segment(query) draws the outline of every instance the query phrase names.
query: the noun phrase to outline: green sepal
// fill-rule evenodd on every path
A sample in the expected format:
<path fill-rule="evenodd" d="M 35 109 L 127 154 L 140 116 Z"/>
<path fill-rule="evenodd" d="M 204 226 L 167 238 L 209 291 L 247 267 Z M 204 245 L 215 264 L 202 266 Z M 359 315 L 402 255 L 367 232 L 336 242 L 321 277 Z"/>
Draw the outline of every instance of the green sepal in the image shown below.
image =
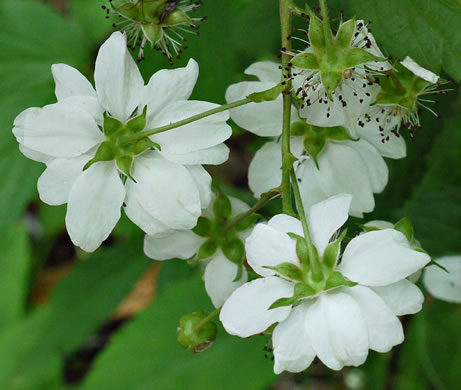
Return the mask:
<path fill-rule="evenodd" d="M 355 139 L 351 137 L 348 131 L 345 127 L 341 126 L 333 126 L 335 127 L 331 127 L 325 128 L 327 133 L 327 137 L 330 139 L 337 141 L 346 141 L 344 140 L 358 141 L 358 139 Z"/>
<path fill-rule="evenodd" d="M 317 56 L 313 53 L 298 53 L 291 61 L 292 65 L 302 69 L 316 70 L 320 69 L 320 64 Z"/>
<path fill-rule="evenodd" d="M 286 262 L 279 264 L 276 266 L 265 266 L 262 268 L 266 268 L 272 270 L 276 272 L 280 275 L 286 278 L 293 280 L 298 281 L 298 282 L 303 280 L 303 275 L 301 269 L 295 264 L 289 262 Z"/>
<path fill-rule="evenodd" d="M 197 257 L 199 260 L 208 258 L 215 254 L 218 248 L 217 243 L 213 240 L 210 239 L 206 241 L 201 245 L 197 254 Z"/>
<path fill-rule="evenodd" d="M 295 296 L 291 296 L 293 297 L 281 298 L 277 300 L 273 303 L 271 305 L 269 308 L 269 310 L 281 307 L 288 306 L 289 306 L 295 303 L 298 299 L 299 298 Z"/>
<path fill-rule="evenodd" d="M 336 35 L 335 42 L 336 40 L 336 45 L 341 48 L 345 48 L 349 47 L 353 37 L 356 27 L 356 22 L 355 18 L 353 18 L 341 24 Z"/>
<path fill-rule="evenodd" d="M 296 283 L 294 290 L 294 295 L 291 297 L 281 298 L 274 302 L 269 308 L 269 310 L 274 309 L 280 307 L 289 306 L 297 302 L 299 299 L 315 295 L 317 292 L 311 287 L 303 283 Z"/>
<path fill-rule="evenodd" d="M 257 222 L 261 217 L 262 216 L 256 213 L 249 216 L 242 220 L 234 227 L 237 232 L 245 231 L 246 230 L 250 227 L 257 223 Z"/>
<path fill-rule="evenodd" d="M 347 233 L 347 229 L 345 229 L 341 234 L 338 239 L 333 242 L 330 243 L 326 248 L 323 255 L 323 264 L 325 264 L 331 271 L 335 268 L 341 249 L 341 244 Z"/>
<path fill-rule="evenodd" d="M 259 103 L 267 101 L 272 101 L 276 99 L 280 94 L 282 92 L 283 88 L 281 84 L 279 84 L 274 87 L 268 90 L 260 92 L 254 92 L 246 97 L 256 103 Z"/>
<path fill-rule="evenodd" d="M 344 278 L 341 273 L 336 271 L 337 272 L 333 272 L 327 280 L 326 282 L 325 289 L 328 290 L 334 288 L 336 288 L 342 286 L 349 287 L 353 287 L 357 285 L 357 283 L 355 282 L 349 281 Z"/>
<path fill-rule="evenodd" d="M 131 169 L 133 162 L 133 158 L 130 156 L 118 156 L 120 157 L 116 157 L 116 163 L 119 170 L 136 183 L 136 181 L 131 175 Z"/>
<path fill-rule="evenodd" d="M 327 93 L 329 100 L 332 101 L 333 99 L 332 93 L 334 92 L 341 82 L 343 77 L 342 71 L 321 71 L 321 80 L 324 87 Z"/>
<path fill-rule="evenodd" d="M 128 1 L 118 6 L 113 2 L 110 2 L 112 8 L 119 13 L 129 19 L 133 20 L 138 21 L 141 15 L 140 14 L 140 9 L 133 3 L 129 1 Z"/>
<path fill-rule="evenodd" d="M 210 219 L 202 216 L 200 216 L 197 221 L 197 222 L 196 226 L 192 229 L 193 232 L 199 236 L 203 237 L 207 237 L 210 233 L 212 230 L 212 223 Z"/>
<path fill-rule="evenodd" d="M 448 273 L 450 273 L 447 268 L 446 268 L 437 262 L 431 259 L 430 262 L 424 267 L 426 268 L 432 265 L 433 265 L 439 268 Z M 423 248 L 417 248 L 422 250 L 418 250 L 414 248 L 412 249 L 414 249 L 418 251 L 419 252 L 421 252 L 428 253 L 421 249 Z"/>
<path fill-rule="evenodd" d="M 233 282 L 237 282 L 238 281 L 242 278 L 243 274 L 243 270 L 244 266 L 243 263 L 239 263 L 241 264 L 237 264 L 237 273 L 234 279 L 233 278 Z"/>
<path fill-rule="evenodd" d="M 123 124 L 119 121 L 117 119 L 113 118 L 108 115 L 108 112 L 104 112 L 103 117 L 103 124 L 104 134 L 109 137 L 114 134 L 122 128 L 123 128 Z"/>
<path fill-rule="evenodd" d="M 144 34 L 149 41 L 153 44 L 155 44 L 161 40 L 164 34 L 163 29 L 159 24 L 153 23 L 149 23 L 151 24 L 144 24 L 143 26 L 143 30 Z"/>
<path fill-rule="evenodd" d="M 147 104 L 143 110 L 142 114 L 130 120 L 127 124 L 128 129 L 135 133 L 139 132 L 145 129 L 146 125 L 147 108 Z"/>
<path fill-rule="evenodd" d="M 174 10 L 176 11 L 171 12 L 168 16 L 162 23 L 163 25 L 170 26 L 174 26 L 179 24 L 188 23 L 192 23 L 192 19 L 183 11 L 179 9 Z"/>
<path fill-rule="evenodd" d="M 326 144 L 326 140 L 324 136 L 320 134 L 310 133 L 304 137 L 304 147 L 307 152 L 313 159 L 318 170 L 319 169 L 318 158 L 319 154 L 324 150 Z"/>
<path fill-rule="evenodd" d="M 227 218 L 231 217 L 232 211 L 232 206 L 230 201 L 228 197 L 226 197 L 223 193 L 219 193 L 216 199 L 213 204 L 213 210 L 214 214 L 218 219 Z"/>
<path fill-rule="evenodd" d="M 404 217 L 395 224 L 394 229 L 403 233 L 410 243 L 413 241 L 414 237 L 414 230 L 412 224 L 408 218 Z"/>
<path fill-rule="evenodd" d="M 309 41 L 313 47 L 314 51 L 321 50 L 325 48 L 326 44 L 323 28 L 323 23 L 321 19 L 315 15 L 311 14 L 310 16 L 309 31 L 308 30 Z"/>
<path fill-rule="evenodd" d="M 159 144 L 152 141 L 147 137 L 137 141 L 137 142 L 135 146 L 134 153 L 136 155 L 138 155 L 149 149 L 154 149 L 154 148 L 160 151 L 161 151 L 161 147 Z"/>
<path fill-rule="evenodd" d="M 237 264 L 241 264 L 245 257 L 245 248 L 243 242 L 237 238 L 230 241 L 224 243 L 221 247 L 224 255 L 232 262 Z"/>
<path fill-rule="evenodd" d="M 217 326 L 214 322 L 208 321 L 202 325 L 201 322 L 209 315 L 205 312 L 201 311 L 188 314 L 181 317 L 177 330 L 178 334 L 177 338 L 180 345 L 189 351 L 195 353 L 202 352 L 210 346 L 216 338 L 217 334 Z M 199 324 L 201 324 L 200 328 L 196 329 Z"/>
<path fill-rule="evenodd" d="M 370 62 L 376 61 L 381 62 L 386 60 L 385 58 L 376 56 L 372 54 L 364 49 L 360 48 L 350 48 L 345 50 L 342 56 L 342 61 L 341 65 L 342 65 L 344 69 L 350 68 Z"/>
<path fill-rule="evenodd" d="M 304 264 L 309 264 L 308 246 L 307 245 L 305 238 L 294 233 L 290 232 L 288 233 L 287 233 L 290 237 L 296 240 L 296 250 L 297 256 L 301 263 Z"/>
<path fill-rule="evenodd" d="M 381 230 L 381 229 L 374 226 L 367 226 L 363 224 L 357 223 L 356 222 L 356 226 L 358 226 L 364 232 L 378 231 Z"/>
<path fill-rule="evenodd" d="M 308 132 L 312 130 L 312 126 L 307 123 L 304 121 L 299 121 L 292 123 L 290 127 L 290 134 L 293 136 L 303 136 L 307 134 Z"/>
<path fill-rule="evenodd" d="M 96 152 L 95 156 L 89 161 L 87 162 L 83 168 L 83 172 L 87 169 L 92 165 L 97 162 L 104 161 L 110 161 L 114 159 L 115 155 L 113 150 L 109 142 L 106 141 L 101 144 Z"/>

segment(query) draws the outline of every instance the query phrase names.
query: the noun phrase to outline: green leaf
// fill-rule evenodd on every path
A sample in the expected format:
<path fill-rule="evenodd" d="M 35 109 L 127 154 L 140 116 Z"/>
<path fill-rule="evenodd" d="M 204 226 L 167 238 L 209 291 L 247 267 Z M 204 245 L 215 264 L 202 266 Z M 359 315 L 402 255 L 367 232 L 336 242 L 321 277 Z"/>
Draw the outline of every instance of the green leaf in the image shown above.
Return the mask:
<path fill-rule="evenodd" d="M 83 34 L 85 34 L 85 38 L 89 41 L 88 45 L 99 44 L 109 32 L 113 29 L 112 24 L 114 22 L 105 18 L 106 14 L 105 12 L 101 10 L 101 2 L 96 2 L 93 0 L 69 0 L 70 6 L 70 11 L 73 18 L 81 28 Z M 108 6 L 108 2 L 104 5 Z"/>
<path fill-rule="evenodd" d="M 461 35 L 458 30 L 461 23 L 461 8 L 460 3 L 452 0 L 389 0 L 384 2 L 380 0 L 347 0 L 346 3 L 350 5 L 352 11 L 359 18 L 373 21 L 373 33 L 378 43 L 385 52 L 402 61 L 408 54 L 420 65 L 438 74 L 442 67 L 449 75 L 457 80 L 461 80 L 461 52 L 459 48 L 461 44 Z M 453 12 L 454 8 L 458 12 Z"/>
<path fill-rule="evenodd" d="M 14 325 L 22 319 L 25 313 L 26 299 L 28 291 L 28 273 L 30 265 L 31 255 L 28 240 L 27 232 L 23 226 L 17 226 L 7 230 L 5 235 L 0 240 L 0 270 L 0 307 L 2 308 L 0 318 L 0 332 L 9 327 Z"/>
<path fill-rule="evenodd" d="M 109 317 L 151 263 L 142 253 L 140 242 L 136 241 L 129 245 L 120 245 L 107 250 L 102 250 L 89 256 L 75 266 L 67 277 L 60 282 L 52 294 L 51 302 L 48 306 L 37 309 L 22 322 L 0 335 L 0 347 L 6 359 L 0 359 L 0 389 L 21 390 L 39 381 L 49 379 L 50 369 L 53 365 L 58 365 L 62 358 L 72 352 Z"/>
<path fill-rule="evenodd" d="M 178 320 L 183 314 L 192 310 L 212 310 L 201 281 L 197 274 L 178 281 L 168 277 L 177 271 L 168 269 L 186 265 L 168 263 L 163 265 L 160 274 L 160 280 L 163 274 L 169 278 L 165 280 L 166 289 L 158 295 L 154 303 L 114 336 L 110 344 L 97 359 L 81 390 L 107 389 L 114 390 L 186 389 L 191 390 L 258 390 L 269 387 L 275 381 L 275 376 L 272 372 L 272 363 L 265 360 L 262 356 L 262 349 L 266 340 L 260 337 L 245 339 L 230 336 L 219 326 L 218 337 L 212 347 L 198 355 L 192 355 L 179 346 L 176 340 Z M 228 379 L 231 368 L 232 380 Z M 251 380 L 247 379 L 251 371 Z"/>
<path fill-rule="evenodd" d="M 2 22 L 0 26 L 0 103 L 0 168 L 2 174 L 2 186 L 0 186 L 0 203 L 9 207 L 2 207 L 0 211 L 0 235 L 7 225 L 14 222 L 23 211 L 27 203 L 36 196 L 36 182 L 43 167 L 29 160 L 19 152 L 17 142 L 11 132 L 14 118 L 23 110 L 32 106 L 41 106 L 56 100 L 53 98 L 54 86 L 51 71 L 52 63 L 65 63 L 75 66 L 81 66 L 86 58 L 81 37 L 77 29 L 54 10 L 42 2 L 21 0 L 5 0 L 0 3 L 0 18 Z"/>

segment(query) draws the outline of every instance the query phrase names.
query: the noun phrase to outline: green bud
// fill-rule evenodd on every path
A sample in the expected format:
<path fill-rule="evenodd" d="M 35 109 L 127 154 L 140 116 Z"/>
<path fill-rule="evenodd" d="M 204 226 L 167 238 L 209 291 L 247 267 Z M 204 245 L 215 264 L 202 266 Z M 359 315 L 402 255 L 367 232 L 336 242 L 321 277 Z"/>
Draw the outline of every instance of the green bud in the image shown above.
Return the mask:
<path fill-rule="evenodd" d="M 358 284 L 357 283 L 350 281 L 346 280 L 342 275 L 340 272 L 333 272 L 327 280 L 326 283 L 325 289 L 327 290 L 338 287 L 343 286 L 349 287 L 353 287 Z"/>
<path fill-rule="evenodd" d="M 97 162 L 104 161 L 110 161 L 114 159 L 115 155 L 111 145 L 108 141 L 104 141 L 99 147 L 95 155 L 91 160 L 87 162 L 83 168 L 83 172 L 87 169 L 92 165 Z"/>
<path fill-rule="evenodd" d="M 297 55 L 291 60 L 292 64 L 297 67 L 303 69 L 316 70 L 320 69 L 320 66 L 318 58 L 314 53 L 301 53 Z"/>
<path fill-rule="evenodd" d="M 202 324 L 202 321 L 207 317 L 207 313 L 201 311 L 184 315 L 180 318 L 178 329 L 178 341 L 181 346 L 194 353 L 199 353 L 210 347 L 216 338 L 217 334 L 217 327 L 215 323 L 209 321 Z"/>
<path fill-rule="evenodd" d="M 302 281 L 303 279 L 303 275 L 301 269 L 295 264 L 289 262 L 285 262 L 273 267 L 269 266 L 265 266 L 262 268 L 266 268 L 272 270 L 276 272 L 280 275 L 289 279 L 297 281 Z"/>
<path fill-rule="evenodd" d="M 281 93 L 283 88 L 281 84 L 279 84 L 274 87 L 268 90 L 260 92 L 254 92 L 246 97 L 256 103 L 258 103 L 266 101 L 272 101 L 276 99 L 280 94 Z"/>
<path fill-rule="evenodd" d="M 242 263 L 245 257 L 245 250 L 243 242 L 241 240 L 237 238 L 223 244 L 221 248 L 224 254 L 228 259 L 234 263 L 238 264 Z"/>
<path fill-rule="evenodd" d="M 340 47 L 341 48 L 345 48 L 349 47 L 353 37 L 355 30 L 356 26 L 356 22 L 355 18 L 353 18 L 341 24 L 335 38 L 336 46 Z"/>
<path fill-rule="evenodd" d="M 192 229 L 193 232 L 198 235 L 202 237 L 207 237 L 210 233 L 212 230 L 212 223 L 210 219 L 202 216 L 198 218 L 196 226 Z"/>
<path fill-rule="evenodd" d="M 210 257 L 215 254 L 218 248 L 216 242 L 210 239 L 203 243 L 199 249 L 197 256 L 198 259 L 205 259 Z"/>
<path fill-rule="evenodd" d="M 414 237 L 414 230 L 412 224 L 408 218 L 404 217 L 395 224 L 394 229 L 403 233 L 410 243 L 413 241 Z"/>
<path fill-rule="evenodd" d="M 217 219 L 223 219 L 231 217 L 232 211 L 232 206 L 230 201 L 228 197 L 226 197 L 223 193 L 219 193 L 216 199 L 213 204 L 213 212 Z"/>

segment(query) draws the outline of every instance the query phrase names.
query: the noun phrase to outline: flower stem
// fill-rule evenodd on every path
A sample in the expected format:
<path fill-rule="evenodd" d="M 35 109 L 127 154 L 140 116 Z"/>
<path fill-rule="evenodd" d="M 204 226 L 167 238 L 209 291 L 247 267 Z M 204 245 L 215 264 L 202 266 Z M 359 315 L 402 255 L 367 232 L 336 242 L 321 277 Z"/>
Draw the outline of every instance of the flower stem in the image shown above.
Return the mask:
<path fill-rule="evenodd" d="M 281 189 L 283 212 L 292 216 L 293 214 L 291 194 L 290 173 L 293 161 L 293 157 L 290 151 L 290 136 L 291 114 L 291 105 L 292 101 L 291 90 L 292 86 L 291 79 L 291 66 L 289 65 L 291 57 L 285 52 L 291 49 L 291 42 L 289 38 L 291 33 L 291 12 L 289 0 L 280 0 L 281 39 L 282 49 L 282 59 L 283 111 L 282 134 L 282 178 Z"/>
<path fill-rule="evenodd" d="M 217 316 L 220 312 L 221 311 L 221 307 L 212 312 L 206 317 L 204 318 L 194 326 L 193 331 L 195 331 L 195 332 L 199 330 L 207 323 Z"/>
<path fill-rule="evenodd" d="M 276 188 L 263 194 L 259 200 L 248 210 L 235 216 L 227 225 L 224 229 L 224 232 L 228 231 L 228 230 L 236 225 L 240 222 L 260 209 L 272 199 L 276 196 L 280 194 L 280 189 Z"/>
<path fill-rule="evenodd" d="M 303 205 L 296 175 L 293 169 L 291 171 L 291 175 L 294 195 L 298 212 L 303 228 L 305 238 L 307 245 L 309 259 L 313 268 L 318 264 L 317 253 L 312 241 Z"/>
<path fill-rule="evenodd" d="M 186 125 L 217 113 L 241 106 L 250 103 L 254 101 L 250 99 L 246 98 L 228 104 L 222 105 L 213 109 L 204 112 L 190 117 L 177 122 L 174 122 L 164 126 L 157 128 L 140 132 L 136 134 L 131 137 L 125 139 L 128 143 L 128 141 L 132 142 L 149 136 L 167 131 L 178 127 Z"/>

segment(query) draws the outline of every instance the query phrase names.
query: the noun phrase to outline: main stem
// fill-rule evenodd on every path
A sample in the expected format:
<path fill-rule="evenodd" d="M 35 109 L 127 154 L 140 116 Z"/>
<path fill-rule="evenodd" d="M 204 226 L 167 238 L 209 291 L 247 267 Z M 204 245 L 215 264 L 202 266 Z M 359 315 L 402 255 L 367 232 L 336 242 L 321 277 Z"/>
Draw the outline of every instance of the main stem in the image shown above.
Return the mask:
<path fill-rule="evenodd" d="M 291 57 L 286 52 L 291 49 L 291 42 L 289 38 L 291 33 L 291 15 L 290 2 L 287 0 L 280 0 L 281 37 L 282 51 L 282 59 L 283 111 L 282 134 L 282 176 L 281 189 L 283 212 L 290 215 L 294 214 L 293 212 L 291 194 L 290 171 L 293 163 L 290 148 L 290 132 L 292 99 L 291 92 L 292 85 L 291 80 L 291 66 L 289 65 Z"/>

